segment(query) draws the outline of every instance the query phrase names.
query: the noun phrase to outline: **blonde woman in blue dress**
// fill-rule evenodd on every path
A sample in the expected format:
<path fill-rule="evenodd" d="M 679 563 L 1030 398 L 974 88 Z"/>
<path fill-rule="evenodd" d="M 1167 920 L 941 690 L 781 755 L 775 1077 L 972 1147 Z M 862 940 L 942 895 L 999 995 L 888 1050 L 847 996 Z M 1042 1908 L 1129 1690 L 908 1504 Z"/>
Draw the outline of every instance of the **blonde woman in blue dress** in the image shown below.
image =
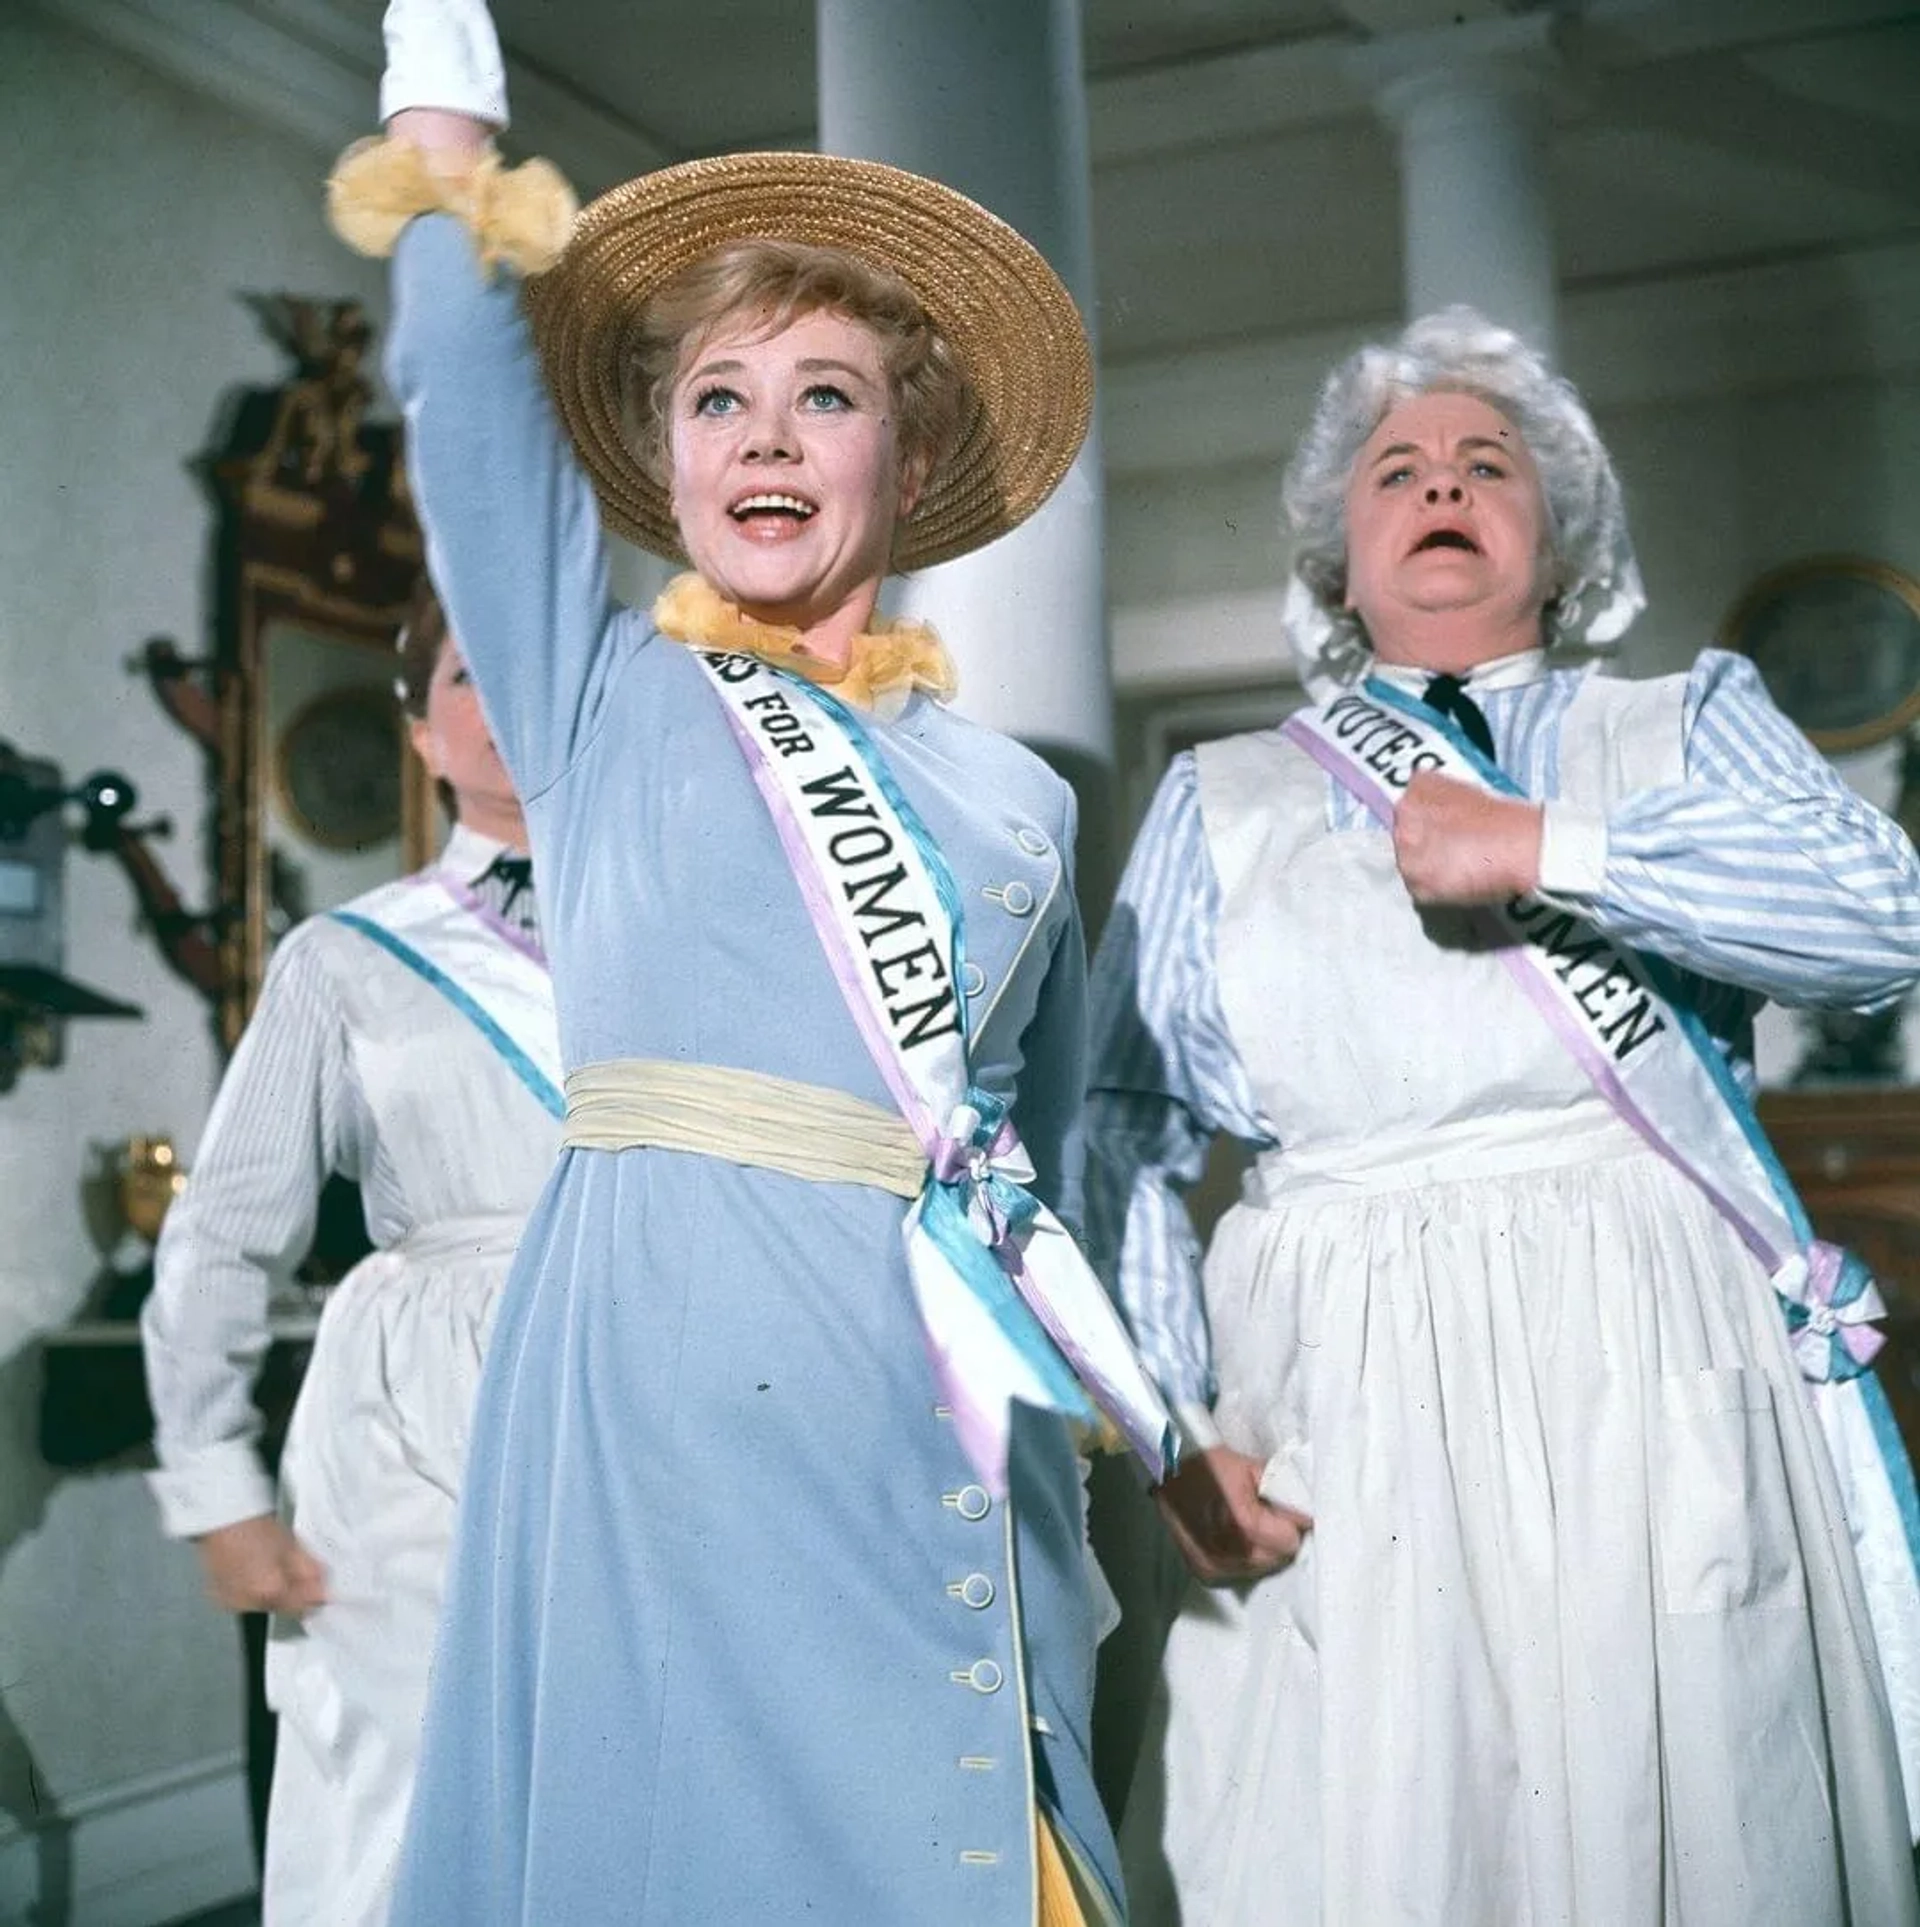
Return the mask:
<path fill-rule="evenodd" d="M 266 1690 L 278 1717 L 263 1883 L 264 1919 L 274 1927 L 377 1927 L 384 1921 L 408 1801 L 473 1395 L 507 1262 L 559 1144 L 557 1041 L 519 804 L 436 603 L 420 595 L 403 644 L 400 686 L 415 745 L 450 801 L 456 826 L 432 867 L 297 925 L 276 948 L 257 1007 L 223 1080 L 186 1189 L 165 1224 L 142 1326 L 161 1465 L 152 1482 L 167 1533 L 194 1542 L 214 1602 L 230 1611 L 271 1613 Z M 308 1249 L 323 1181 L 336 1171 L 358 1182 L 374 1249 L 329 1295 L 290 1424 L 276 1488 L 259 1459 L 252 1382 L 269 1341 L 268 1300 Z"/>
<path fill-rule="evenodd" d="M 507 116 L 485 8 L 396 4 L 387 13 L 386 139 L 350 153 L 332 183 L 342 234 L 395 257 L 389 380 L 408 418 L 409 470 L 439 582 L 529 816 L 568 1070 L 567 1146 L 520 1251 L 484 1379 L 396 1917 L 402 1923 L 817 1921 L 1004 1927 L 1114 1919 L 1118 1874 L 1088 1761 L 1095 1609 L 1085 1556 L 1076 1445 L 1111 1427 L 1157 1465 L 1167 1427 L 1108 1303 L 1051 1211 L 1072 1216 L 1084 1027 L 1071 791 L 1036 756 L 945 708 L 954 677 L 932 633 L 875 617 L 887 569 L 965 552 L 1039 506 L 1079 447 L 1091 395 L 1086 337 L 1060 282 L 1021 238 L 958 194 L 888 168 L 809 155 L 729 156 L 629 182 L 570 220 L 550 169 L 499 170 L 486 138 Z M 695 565 L 649 615 L 611 602 L 602 521 Z M 510 268 L 549 267 L 523 297 Z"/>

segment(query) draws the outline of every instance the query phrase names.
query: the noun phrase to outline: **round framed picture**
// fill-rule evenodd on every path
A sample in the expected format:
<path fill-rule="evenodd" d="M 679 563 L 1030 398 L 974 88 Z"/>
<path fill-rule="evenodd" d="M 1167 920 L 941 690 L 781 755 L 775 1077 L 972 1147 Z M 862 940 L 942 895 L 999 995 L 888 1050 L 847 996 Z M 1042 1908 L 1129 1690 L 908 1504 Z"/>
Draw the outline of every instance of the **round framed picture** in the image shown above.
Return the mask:
<path fill-rule="evenodd" d="M 1844 755 L 1892 738 L 1920 718 L 1920 581 L 1886 564 L 1859 557 L 1827 556 L 1806 559 L 1766 574 L 1745 593 L 1722 625 L 1724 645 L 1753 659 L 1773 699 L 1823 753 Z"/>
<path fill-rule="evenodd" d="M 401 830 L 403 753 L 400 716 L 395 698 L 383 688 L 362 686 L 335 688 L 309 700 L 289 719 L 277 743 L 274 765 L 279 801 L 294 825 L 321 848 L 338 851 L 361 850 L 394 839 Z"/>

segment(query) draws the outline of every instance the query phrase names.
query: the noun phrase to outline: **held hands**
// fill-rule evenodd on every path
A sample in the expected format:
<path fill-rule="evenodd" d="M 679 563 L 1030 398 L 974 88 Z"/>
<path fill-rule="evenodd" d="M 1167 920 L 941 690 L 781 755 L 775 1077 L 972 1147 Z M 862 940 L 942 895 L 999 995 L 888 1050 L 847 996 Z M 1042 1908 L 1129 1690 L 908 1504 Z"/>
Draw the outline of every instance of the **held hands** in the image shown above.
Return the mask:
<path fill-rule="evenodd" d="M 1223 1445 L 1183 1457 L 1179 1470 L 1153 1491 L 1164 1524 L 1192 1574 L 1207 1585 L 1226 1585 L 1257 1579 L 1292 1562 L 1313 1522 L 1305 1512 L 1267 1502 L 1258 1493 L 1263 1463 Z"/>
<path fill-rule="evenodd" d="M 1415 904 L 1461 906 L 1498 902 L 1532 891 L 1538 884 L 1543 814 L 1539 805 L 1491 794 L 1428 769 L 1412 777 L 1398 805 L 1393 831 L 1394 857 L 1409 894 Z"/>
<path fill-rule="evenodd" d="M 276 1516 L 265 1514 L 208 1532 L 196 1540 L 208 1594 L 216 1605 L 233 1612 L 270 1612 L 299 1618 L 327 1601 L 325 1569 Z"/>

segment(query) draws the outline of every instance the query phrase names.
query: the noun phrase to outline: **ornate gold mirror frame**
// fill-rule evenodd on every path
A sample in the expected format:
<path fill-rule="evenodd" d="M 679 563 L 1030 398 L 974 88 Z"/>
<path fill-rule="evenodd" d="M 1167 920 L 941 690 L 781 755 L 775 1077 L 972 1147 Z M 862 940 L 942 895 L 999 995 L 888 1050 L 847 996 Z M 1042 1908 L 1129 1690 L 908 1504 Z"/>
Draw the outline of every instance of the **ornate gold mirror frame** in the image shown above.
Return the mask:
<path fill-rule="evenodd" d="M 222 451 L 210 466 L 220 505 L 214 686 L 219 694 L 217 857 L 223 918 L 219 1029 L 231 1047 L 254 1005 L 273 943 L 290 923 L 423 865 L 438 835 L 437 807 L 426 772 L 408 750 L 393 685 L 395 637 L 421 563 L 421 541 L 406 488 L 398 426 L 367 421 L 370 386 L 363 371 L 373 332 L 357 304 L 274 297 L 254 304 L 299 369 L 284 387 L 242 395 Z"/>

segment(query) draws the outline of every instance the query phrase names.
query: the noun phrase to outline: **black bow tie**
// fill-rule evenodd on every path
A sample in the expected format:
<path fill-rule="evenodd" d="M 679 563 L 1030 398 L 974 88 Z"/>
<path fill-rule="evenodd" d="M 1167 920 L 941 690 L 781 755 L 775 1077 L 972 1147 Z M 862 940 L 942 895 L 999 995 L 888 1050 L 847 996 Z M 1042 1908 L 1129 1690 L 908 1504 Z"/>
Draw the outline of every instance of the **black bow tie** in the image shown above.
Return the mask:
<path fill-rule="evenodd" d="M 497 877 L 506 885 L 506 901 L 509 906 L 523 892 L 531 887 L 532 875 L 532 862 L 529 856 L 508 854 L 503 852 L 494 859 L 481 879 Z"/>
<path fill-rule="evenodd" d="M 1464 680 L 1442 672 L 1431 677 L 1421 695 L 1421 700 L 1439 714 L 1453 719 L 1470 742 L 1490 761 L 1498 761 L 1490 728 L 1484 712 L 1466 691 Z"/>

